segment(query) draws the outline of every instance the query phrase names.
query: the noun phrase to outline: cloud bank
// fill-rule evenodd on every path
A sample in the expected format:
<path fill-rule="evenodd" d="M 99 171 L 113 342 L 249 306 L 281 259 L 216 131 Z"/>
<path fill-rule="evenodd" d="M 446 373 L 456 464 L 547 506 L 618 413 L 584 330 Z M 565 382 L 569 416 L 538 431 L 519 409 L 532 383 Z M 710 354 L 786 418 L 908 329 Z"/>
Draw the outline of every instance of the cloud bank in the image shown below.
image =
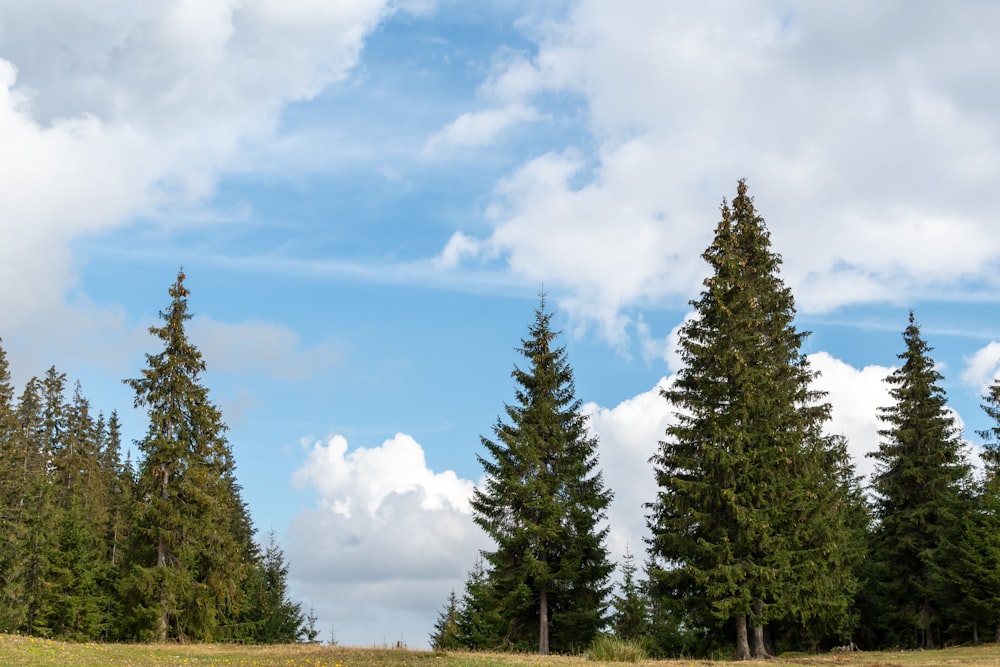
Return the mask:
<path fill-rule="evenodd" d="M 572 2 L 565 17 L 523 21 L 537 50 L 502 54 L 482 86 L 481 100 L 493 100 L 498 119 L 513 104 L 566 120 L 560 100 L 581 99 L 585 113 L 577 142 L 563 150 L 533 156 L 497 185 L 490 213 L 492 231 L 478 234 L 479 256 L 462 240 L 468 267 L 481 258 L 502 257 L 512 273 L 563 291 L 559 306 L 584 320 L 599 322 L 609 340 L 619 341 L 632 320 L 629 309 L 650 304 L 673 304 L 694 294 L 704 269 L 698 257 L 709 241 L 722 197 L 733 197 L 737 179 L 745 176 L 786 260 L 785 275 L 804 312 L 826 312 L 848 304 L 909 302 L 919 298 L 995 299 L 1000 242 L 993 232 L 993 175 L 1000 167 L 997 72 L 988 65 L 1000 56 L 991 28 L 1000 18 L 1000 8 L 985 4 L 952 7 L 891 3 L 874 8 L 859 1 L 791 8 L 765 3 L 724 2 L 706 6 L 624 0 L 611 13 L 601 0 Z"/>

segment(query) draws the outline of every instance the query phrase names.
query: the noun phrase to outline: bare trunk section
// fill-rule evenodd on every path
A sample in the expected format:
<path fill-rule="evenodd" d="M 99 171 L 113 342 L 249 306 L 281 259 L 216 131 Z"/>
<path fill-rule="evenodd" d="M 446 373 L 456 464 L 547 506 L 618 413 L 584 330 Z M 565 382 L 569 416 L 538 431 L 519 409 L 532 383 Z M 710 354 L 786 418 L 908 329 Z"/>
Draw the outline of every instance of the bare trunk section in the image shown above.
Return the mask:
<path fill-rule="evenodd" d="M 544 655 L 549 655 L 549 630 L 548 607 L 548 598 L 547 591 L 543 588 L 540 593 L 539 602 L 539 654 Z"/>
<path fill-rule="evenodd" d="M 747 628 L 747 620 L 746 615 L 738 615 L 736 618 L 736 651 L 734 657 L 735 660 L 751 660 L 751 654 L 748 641 Z"/>
<path fill-rule="evenodd" d="M 160 642 L 165 642 L 167 638 L 168 622 L 167 595 L 166 586 L 161 578 L 160 587 L 160 615 L 158 631 L 158 638 Z M 159 533 L 157 545 L 157 566 L 162 568 L 166 566 L 166 545 L 162 530 Z M 165 501 L 168 497 L 169 470 L 166 465 L 162 467 L 161 476 L 161 496 Z M 161 569 L 160 577 L 164 577 L 164 574 Z"/>
<path fill-rule="evenodd" d="M 753 603 L 752 628 L 752 656 L 756 659 L 766 659 L 772 657 L 766 644 L 765 637 L 765 628 L 763 620 L 763 611 L 764 605 L 762 601 L 757 601 Z"/>

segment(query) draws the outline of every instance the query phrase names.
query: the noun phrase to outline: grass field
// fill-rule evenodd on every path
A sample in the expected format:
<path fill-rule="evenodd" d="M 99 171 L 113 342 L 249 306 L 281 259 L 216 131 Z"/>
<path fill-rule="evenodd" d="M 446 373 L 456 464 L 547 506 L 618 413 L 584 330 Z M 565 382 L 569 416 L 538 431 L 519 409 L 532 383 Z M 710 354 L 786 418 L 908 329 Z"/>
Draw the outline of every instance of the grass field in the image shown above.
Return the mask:
<path fill-rule="evenodd" d="M 4 667 L 37 667 L 59 665 L 78 667 L 114 666 L 147 667 L 172 665 L 198 667 L 576 667 L 602 665 L 582 657 L 566 657 L 478 653 L 439 653 L 375 648 L 371 649 L 300 645 L 250 647 L 231 645 L 164 645 L 76 644 L 0 634 L 0 664 Z M 927 667 L 1000 666 L 1000 646 L 992 645 L 928 651 L 837 654 L 776 659 L 764 662 L 737 663 L 743 665 L 789 665 L 855 667 Z M 711 665 L 736 664 L 697 660 L 669 660 L 638 663 L 652 667 L 703 667 Z"/>

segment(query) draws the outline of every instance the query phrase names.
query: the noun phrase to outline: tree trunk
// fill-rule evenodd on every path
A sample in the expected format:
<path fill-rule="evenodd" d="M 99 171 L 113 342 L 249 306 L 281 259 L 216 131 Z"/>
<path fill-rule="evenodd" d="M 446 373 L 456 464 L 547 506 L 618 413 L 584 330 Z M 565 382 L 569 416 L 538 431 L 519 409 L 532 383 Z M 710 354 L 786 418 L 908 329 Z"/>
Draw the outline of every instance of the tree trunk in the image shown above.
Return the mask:
<path fill-rule="evenodd" d="M 746 615 L 738 615 L 736 618 L 736 650 L 734 660 L 747 660 L 751 659 L 751 654 L 748 642 L 747 629 L 747 620 Z"/>
<path fill-rule="evenodd" d="M 160 615 L 158 631 L 158 639 L 161 643 L 166 641 L 167 637 L 168 621 L 167 594 L 164 574 L 161 569 L 160 575 L 161 579 L 160 584 Z M 158 567 L 162 568 L 166 566 L 166 546 L 162 531 L 160 531 L 157 544 L 157 563 Z M 167 466 L 163 466 L 162 470 L 161 489 L 161 496 L 165 501 L 168 497 L 169 472 Z"/>
<path fill-rule="evenodd" d="M 549 655 L 549 628 L 547 591 L 543 588 L 540 593 L 539 604 L 539 654 L 544 655 Z"/>
<path fill-rule="evenodd" d="M 753 603 L 753 613 L 751 618 L 752 626 L 752 657 L 756 659 L 766 659 L 772 657 L 765 643 L 765 628 L 762 617 L 764 605 L 762 601 L 757 601 Z"/>

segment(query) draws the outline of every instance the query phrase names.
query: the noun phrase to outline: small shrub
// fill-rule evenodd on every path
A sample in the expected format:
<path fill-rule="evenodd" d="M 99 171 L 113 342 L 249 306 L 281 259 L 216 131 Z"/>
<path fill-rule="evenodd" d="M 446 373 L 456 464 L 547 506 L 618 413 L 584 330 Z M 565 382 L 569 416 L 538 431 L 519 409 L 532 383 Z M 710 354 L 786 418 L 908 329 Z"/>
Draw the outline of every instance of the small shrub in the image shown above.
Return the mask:
<path fill-rule="evenodd" d="M 588 657 L 593 661 L 614 662 L 639 662 L 648 658 L 648 652 L 643 642 L 639 640 L 631 640 L 619 638 L 611 635 L 599 635 L 592 643 Z"/>

